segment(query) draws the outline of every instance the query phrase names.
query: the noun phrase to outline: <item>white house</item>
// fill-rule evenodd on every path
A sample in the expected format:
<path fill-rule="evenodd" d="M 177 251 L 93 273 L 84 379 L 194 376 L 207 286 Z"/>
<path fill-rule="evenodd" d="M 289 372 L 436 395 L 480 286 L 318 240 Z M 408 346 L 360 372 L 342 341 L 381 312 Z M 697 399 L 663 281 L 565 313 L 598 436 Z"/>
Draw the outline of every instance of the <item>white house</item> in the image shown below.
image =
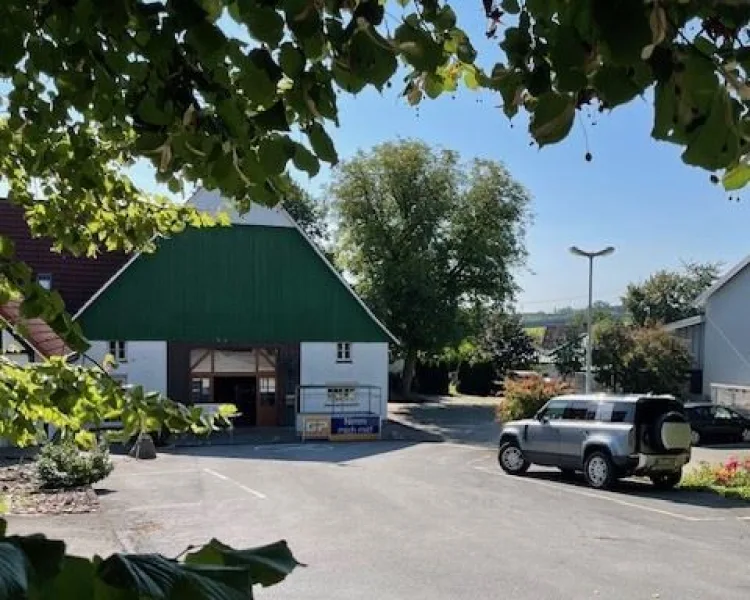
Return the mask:
<path fill-rule="evenodd" d="M 702 373 L 702 396 L 718 402 L 733 404 L 746 404 L 750 408 L 750 255 L 730 270 L 696 299 L 695 303 L 702 314 L 665 325 L 665 328 L 686 341 L 693 357 L 694 367 Z"/>

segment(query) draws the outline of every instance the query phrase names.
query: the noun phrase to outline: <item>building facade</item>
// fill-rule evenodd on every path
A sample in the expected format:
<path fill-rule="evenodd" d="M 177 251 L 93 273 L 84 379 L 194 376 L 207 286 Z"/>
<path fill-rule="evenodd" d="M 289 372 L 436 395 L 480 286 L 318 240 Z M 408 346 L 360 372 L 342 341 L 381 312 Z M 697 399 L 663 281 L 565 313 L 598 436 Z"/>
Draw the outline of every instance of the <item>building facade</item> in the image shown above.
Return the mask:
<path fill-rule="evenodd" d="M 208 213 L 225 212 L 232 223 L 230 227 L 190 228 L 177 235 L 156 240 L 157 251 L 128 257 L 114 253 L 92 260 L 51 253 L 49 241 L 31 239 L 17 208 L 1 202 L 0 219 L 4 232 L 12 230 L 19 256 L 60 292 L 92 345 L 80 359 L 83 365 L 103 365 L 109 355 L 116 361 L 110 374 L 124 384 L 141 385 L 185 404 L 235 404 L 241 414 L 235 423 L 247 426 L 301 426 L 300 414 L 361 413 L 387 418 L 389 343 L 397 342 L 284 209 L 254 206 L 241 217 L 216 193 L 200 190 L 190 201 Z"/>
<path fill-rule="evenodd" d="M 234 403 L 241 414 L 238 424 L 249 426 L 298 426 L 300 413 L 361 412 L 387 417 L 389 344 L 394 338 L 283 209 L 253 206 L 247 215 L 239 216 L 217 194 L 200 190 L 192 200 L 202 210 L 213 213 L 227 211 L 233 226 L 191 229 L 168 239 L 158 239 L 155 253 L 137 255 L 121 267 L 80 309 L 75 317 L 92 343 L 88 360 L 101 361 L 109 353 L 118 363 L 112 374 L 126 384 L 139 384 L 185 403 L 207 404 Z"/>

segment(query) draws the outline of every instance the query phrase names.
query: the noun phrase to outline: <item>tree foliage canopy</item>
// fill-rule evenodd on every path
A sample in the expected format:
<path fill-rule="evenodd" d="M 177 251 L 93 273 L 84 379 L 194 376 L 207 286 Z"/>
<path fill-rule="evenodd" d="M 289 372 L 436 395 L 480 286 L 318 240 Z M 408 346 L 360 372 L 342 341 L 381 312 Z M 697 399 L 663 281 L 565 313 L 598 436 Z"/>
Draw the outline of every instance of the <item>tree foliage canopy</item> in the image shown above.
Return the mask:
<path fill-rule="evenodd" d="M 596 368 L 595 374 L 598 381 L 614 390 L 629 393 L 668 393 L 678 395 L 682 393 L 691 364 L 690 354 L 683 342 L 659 327 L 639 327 L 612 321 L 600 321 L 594 329 L 593 363 Z"/>
<path fill-rule="evenodd" d="M 520 315 L 495 310 L 487 319 L 484 329 L 479 335 L 479 346 L 492 363 L 498 377 L 503 378 L 510 370 L 521 369 L 527 369 L 537 362 L 538 355 L 532 339 L 524 329 Z"/>
<path fill-rule="evenodd" d="M 628 285 L 623 301 L 624 306 L 635 324 L 640 326 L 669 323 L 698 314 L 698 310 L 694 304 L 699 295 L 713 284 L 719 276 L 720 265 L 715 263 L 686 263 L 681 271 L 660 270 L 641 283 Z"/>
<path fill-rule="evenodd" d="M 712 171 L 724 170 L 723 183 L 727 191 L 741 188 L 750 181 L 750 110 L 750 50 L 748 30 L 750 19 L 750 3 L 736 0 L 608 0 L 504 0 L 497 2 L 482 0 L 491 23 L 489 35 L 497 36 L 505 58 L 478 79 L 481 85 L 501 92 L 504 112 L 511 117 L 522 107 L 531 114 L 530 133 L 540 146 L 558 142 L 570 133 L 577 110 L 610 110 L 644 95 L 654 106 L 653 138 L 681 146 L 683 162 Z"/>
<path fill-rule="evenodd" d="M 338 217 L 338 257 L 341 264 L 354 278 L 358 289 L 404 345 L 408 359 L 414 359 L 418 351 L 438 351 L 454 339 L 461 305 L 480 303 L 500 305 L 514 293 L 512 270 L 525 256 L 523 237 L 527 216 L 528 195 L 501 165 L 492 161 L 476 160 L 467 166 L 461 163 L 457 154 L 450 151 L 434 151 L 421 142 L 406 141 L 381 145 L 342 164 L 335 174 L 331 190 L 332 203 Z"/>

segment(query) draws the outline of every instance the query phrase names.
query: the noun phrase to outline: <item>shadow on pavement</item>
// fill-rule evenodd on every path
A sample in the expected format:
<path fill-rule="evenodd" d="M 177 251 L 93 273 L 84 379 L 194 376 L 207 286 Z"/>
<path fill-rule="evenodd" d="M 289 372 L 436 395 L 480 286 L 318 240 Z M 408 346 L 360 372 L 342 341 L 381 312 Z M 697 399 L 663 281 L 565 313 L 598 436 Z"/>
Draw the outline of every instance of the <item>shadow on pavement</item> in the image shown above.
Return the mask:
<path fill-rule="evenodd" d="M 619 480 L 613 489 L 605 493 L 609 493 L 621 496 L 625 499 L 634 498 L 655 499 L 681 505 L 689 505 L 698 507 L 722 509 L 747 508 L 750 504 L 739 499 L 726 498 L 713 493 L 687 490 L 678 488 L 670 490 L 658 490 L 647 480 L 633 478 L 629 479 Z M 548 481 L 555 481 L 563 485 L 578 487 L 595 492 L 586 483 L 582 474 L 578 473 L 573 477 L 565 476 L 556 471 L 529 471 L 526 476 L 536 479 Z"/>
<path fill-rule="evenodd" d="M 413 427 L 427 431 L 447 441 L 465 443 L 495 444 L 499 436 L 500 428 L 496 420 L 495 414 L 496 408 L 492 402 L 478 403 L 441 401 L 417 404 L 403 404 L 397 405 L 390 410 L 392 418 Z"/>
<path fill-rule="evenodd" d="M 253 460 L 269 460 L 301 462 L 346 463 L 346 462 L 387 453 L 400 451 L 417 444 L 417 442 L 405 441 L 339 442 L 311 442 L 270 445 L 227 445 L 169 448 L 161 452 L 165 454 L 186 455 L 197 457 L 208 457 Z"/>

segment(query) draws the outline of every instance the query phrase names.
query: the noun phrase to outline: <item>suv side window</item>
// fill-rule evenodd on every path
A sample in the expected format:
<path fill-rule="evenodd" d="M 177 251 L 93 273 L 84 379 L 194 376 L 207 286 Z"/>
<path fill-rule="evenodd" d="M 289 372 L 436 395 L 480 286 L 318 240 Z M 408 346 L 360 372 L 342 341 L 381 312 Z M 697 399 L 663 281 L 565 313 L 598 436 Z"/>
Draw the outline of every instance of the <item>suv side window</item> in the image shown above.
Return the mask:
<path fill-rule="evenodd" d="M 548 402 L 548 403 L 543 412 L 543 416 L 550 420 L 558 420 L 562 419 L 565 410 L 568 404 L 565 400 L 552 400 Z"/>
<path fill-rule="evenodd" d="M 565 420 L 573 420 L 584 421 L 586 420 L 590 410 L 590 402 L 583 400 L 577 400 L 568 403 L 564 410 L 562 417 Z"/>
<path fill-rule="evenodd" d="M 718 420 L 730 420 L 734 417 L 730 411 L 723 407 L 718 406 L 713 409 L 714 418 Z"/>
<path fill-rule="evenodd" d="M 632 423 L 634 419 L 635 405 L 632 403 L 604 401 L 600 403 L 597 410 L 595 420 L 607 423 L 621 423 L 625 422 Z"/>

